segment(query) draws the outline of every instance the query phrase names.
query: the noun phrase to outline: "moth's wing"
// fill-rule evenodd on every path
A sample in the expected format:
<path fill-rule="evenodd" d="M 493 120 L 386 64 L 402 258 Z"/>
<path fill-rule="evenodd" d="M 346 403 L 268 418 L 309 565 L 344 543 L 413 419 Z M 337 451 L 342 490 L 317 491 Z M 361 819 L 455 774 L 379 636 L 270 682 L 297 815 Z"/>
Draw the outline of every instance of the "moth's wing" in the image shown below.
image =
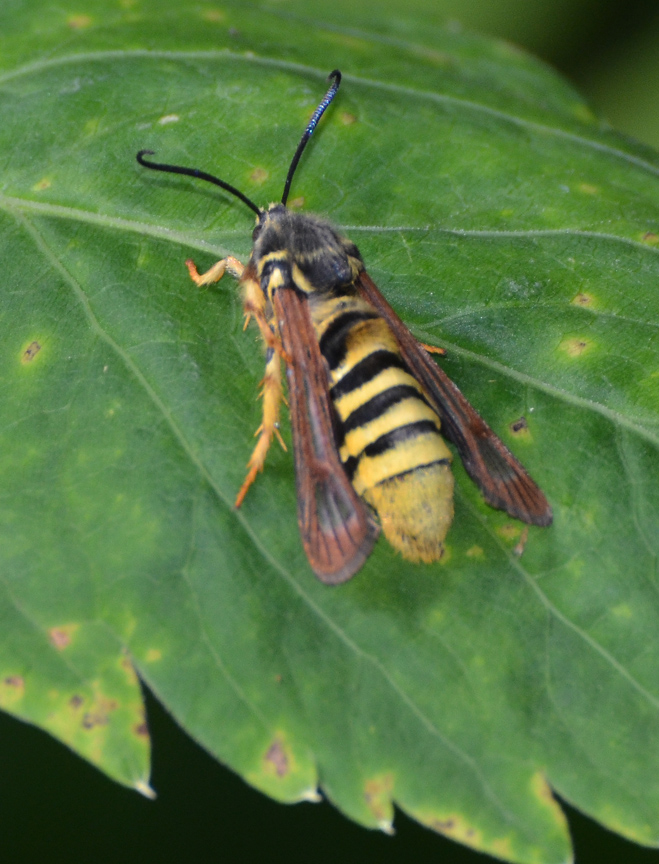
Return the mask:
<path fill-rule="evenodd" d="M 362 566 L 372 549 L 379 531 L 365 504 L 356 493 L 341 463 L 335 441 L 333 407 L 329 396 L 328 377 L 313 326 L 307 300 L 293 289 L 286 287 L 275 291 L 273 302 L 283 347 L 291 361 L 287 366 L 288 397 L 293 437 L 299 526 L 304 548 L 315 575 L 326 584 L 337 584 L 347 580 Z"/>
<path fill-rule="evenodd" d="M 545 496 L 520 463 L 468 402 L 458 388 L 417 341 L 388 303 L 367 273 L 362 271 L 356 282 L 359 292 L 385 320 L 394 333 L 405 361 L 412 372 L 424 388 L 430 401 L 440 418 L 445 437 L 455 445 L 468 474 L 481 490 L 487 503 L 526 523 L 542 526 L 550 525 L 552 521 L 552 510 Z"/>

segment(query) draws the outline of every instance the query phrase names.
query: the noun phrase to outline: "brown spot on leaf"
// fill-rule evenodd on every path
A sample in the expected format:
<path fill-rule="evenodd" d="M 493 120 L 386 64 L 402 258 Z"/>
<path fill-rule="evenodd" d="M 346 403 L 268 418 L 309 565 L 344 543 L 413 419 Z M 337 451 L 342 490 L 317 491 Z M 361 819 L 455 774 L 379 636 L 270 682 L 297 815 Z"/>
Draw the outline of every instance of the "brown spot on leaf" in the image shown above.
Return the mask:
<path fill-rule="evenodd" d="M 47 178 L 43 178 L 43 179 L 34 184 L 32 188 L 33 191 L 42 191 L 49 188 L 52 184 L 51 179 Z"/>
<path fill-rule="evenodd" d="M 488 848 L 483 846 L 483 838 L 480 832 L 476 829 L 461 816 L 457 814 L 436 815 L 422 813 L 420 814 L 415 814 L 419 820 L 433 830 L 444 835 L 477 849 Z"/>
<path fill-rule="evenodd" d="M 67 625 L 67 626 L 51 628 L 48 633 L 51 644 L 59 651 L 66 649 L 71 643 L 74 632 L 78 629 L 78 625 Z"/>
<path fill-rule="evenodd" d="M 86 712 L 83 717 L 82 722 L 82 727 L 85 729 L 90 730 L 98 726 L 107 725 L 108 721 L 107 715 L 96 712 Z"/>
<path fill-rule="evenodd" d="M 278 777 L 283 777 L 287 775 L 289 771 L 289 760 L 281 740 L 277 738 L 271 745 L 265 756 L 266 769 L 273 769 Z"/>
<path fill-rule="evenodd" d="M 20 676 L 7 676 L 4 680 L 4 684 L 8 687 L 19 689 L 24 687 L 24 679 Z"/>
<path fill-rule="evenodd" d="M 651 244 L 655 244 L 659 243 L 659 236 L 656 232 L 647 231 L 642 237 L 642 241 Z"/>
<path fill-rule="evenodd" d="M 99 726 L 104 726 L 108 724 L 110 713 L 116 710 L 119 706 L 117 700 L 100 697 L 94 704 L 91 709 L 84 714 L 82 720 L 82 726 L 86 729 L 92 729 Z"/>
<path fill-rule="evenodd" d="M 475 545 L 467 549 L 466 556 L 472 558 L 484 558 L 484 552 L 483 548 L 477 545 Z"/>
<path fill-rule="evenodd" d="M 257 185 L 261 185 L 267 180 L 269 176 L 269 172 L 265 169 L 261 167 L 258 167 L 253 170 L 249 176 L 250 181 Z"/>
<path fill-rule="evenodd" d="M 21 357 L 21 363 L 26 364 L 32 362 L 37 353 L 41 350 L 41 346 L 39 342 L 35 340 L 36 341 L 32 341 L 24 351 Z"/>
<path fill-rule="evenodd" d="M 339 116 L 340 121 L 344 125 L 352 125 L 357 121 L 357 117 L 353 114 L 349 112 L 342 112 Z"/>
<path fill-rule="evenodd" d="M 134 726 L 134 730 L 135 734 L 139 737 L 144 737 L 148 738 L 149 736 L 148 726 L 147 726 L 146 722 L 142 722 Z"/>
<path fill-rule="evenodd" d="M 75 694 L 69 699 L 69 704 L 72 708 L 76 709 L 80 707 L 84 703 L 84 699 L 80 694 Z"/>
<path fill-rule="evenodd" d="M 592 305 L 594 301 L 593 296 L 587 293 L 583 292 L 579 292 L 574 298 L 571 302 L 573 305 L 577 305 L 583 307 L 587 307 Z"/>
<path fill-rule="evenodd" d="M 287 205 L 289 209 L 299 209 L 303 207 L 305 203 L 305 199 L 302 195 L 298 197 L 293 199 L 289 201 Z"/>
<path fill-rule="evenodd" d="M 515 434 L 522 433 L 528 429 L 528 423 L 525 417 L 521 416 L 519 419 L 510 424 L 511 431 Z"/>

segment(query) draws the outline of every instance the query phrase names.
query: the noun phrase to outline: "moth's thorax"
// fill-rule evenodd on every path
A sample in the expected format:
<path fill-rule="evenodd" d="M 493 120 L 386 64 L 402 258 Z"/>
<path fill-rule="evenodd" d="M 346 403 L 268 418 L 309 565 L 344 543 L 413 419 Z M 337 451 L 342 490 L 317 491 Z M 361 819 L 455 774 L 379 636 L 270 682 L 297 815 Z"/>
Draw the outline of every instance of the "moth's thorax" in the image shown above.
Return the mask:
<path fill-rule="evenodd" d="M 253 236 L 254 244 L 251 260 L 264 292 L 274 275 L 277 285 L 293 286 L 309 295 L 331 293 L 351 284 L 363 267 L 362 259 L 356 246 L 346 238 L 340 235 L 330 223 L 314 215 L 290 211 L 282 204 L 274 204 L 259 217 Z"/>

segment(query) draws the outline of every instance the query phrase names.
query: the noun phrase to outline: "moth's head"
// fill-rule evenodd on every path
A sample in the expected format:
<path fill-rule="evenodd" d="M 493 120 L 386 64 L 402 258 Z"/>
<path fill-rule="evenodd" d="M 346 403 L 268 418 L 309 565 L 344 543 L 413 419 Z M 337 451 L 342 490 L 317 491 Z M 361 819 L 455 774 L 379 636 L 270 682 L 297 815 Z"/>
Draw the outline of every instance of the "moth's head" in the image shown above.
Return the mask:
<path fill-rule="evenodd" d="M 256 218 L 256 223 L 253 231 L 252 238 L 253 242 L 256 242 L 263 232 L 269 226 L 273 226 L 281 222 L 286 213 L 288 212 L 287 207 L 283 204 L 276 202 L 269 205 L 267 209 L 261 209 Z"/>

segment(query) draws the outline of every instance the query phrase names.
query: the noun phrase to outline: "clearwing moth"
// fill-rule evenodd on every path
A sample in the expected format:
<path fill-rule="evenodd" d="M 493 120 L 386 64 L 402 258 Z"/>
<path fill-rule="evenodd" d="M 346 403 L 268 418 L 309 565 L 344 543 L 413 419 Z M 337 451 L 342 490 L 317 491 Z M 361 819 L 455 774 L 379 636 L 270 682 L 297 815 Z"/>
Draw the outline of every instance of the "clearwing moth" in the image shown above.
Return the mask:
<path fill-rule="evenodd" d="M 200 170 L 146 160 L 155 152 L 141 149 L 136 158 L 143 167 L 207 180 L 237 197 L 256 213 L 252 252 L 246 265 L 229 255 L 200 275 L 192 261 L 186 262 L 192 280 L 200 287 L 218 281 L 226 270 L 241 282 L 246 319 L 254 318 L 265 344 L 266 364 L 263 386 L 263 421 L 236 504 L 237 508 L 263 465 L 274 436 L 279 439 L 279 415 L 282 392 L 281 363 L 285 364 L 295 463 L 299 531 L 312 570 L 324 583 L 339 584 L 355 574 L 369 555 L 381 528 L 389 541 L 407 560 L 431 562 L 442 557 L 444 540 L 453 517 L 453 481 L 450 452 L 443 439 L 453 442 L 471 479 L 478 485 L 487 503 L 528 524 L 551 525 L 552 509 L 531 477 L 402 322 L 367 273 L 358 248 L 330 223 L 314 215 L 291 211 L 286 205 L 294 173 L 306 144 L 339 87 L 342 76 L 337 69 L 330 74 L 331 85 L 305 129 L 289 168 L 281 201 L 263 209 L 230 184 Z"/>

